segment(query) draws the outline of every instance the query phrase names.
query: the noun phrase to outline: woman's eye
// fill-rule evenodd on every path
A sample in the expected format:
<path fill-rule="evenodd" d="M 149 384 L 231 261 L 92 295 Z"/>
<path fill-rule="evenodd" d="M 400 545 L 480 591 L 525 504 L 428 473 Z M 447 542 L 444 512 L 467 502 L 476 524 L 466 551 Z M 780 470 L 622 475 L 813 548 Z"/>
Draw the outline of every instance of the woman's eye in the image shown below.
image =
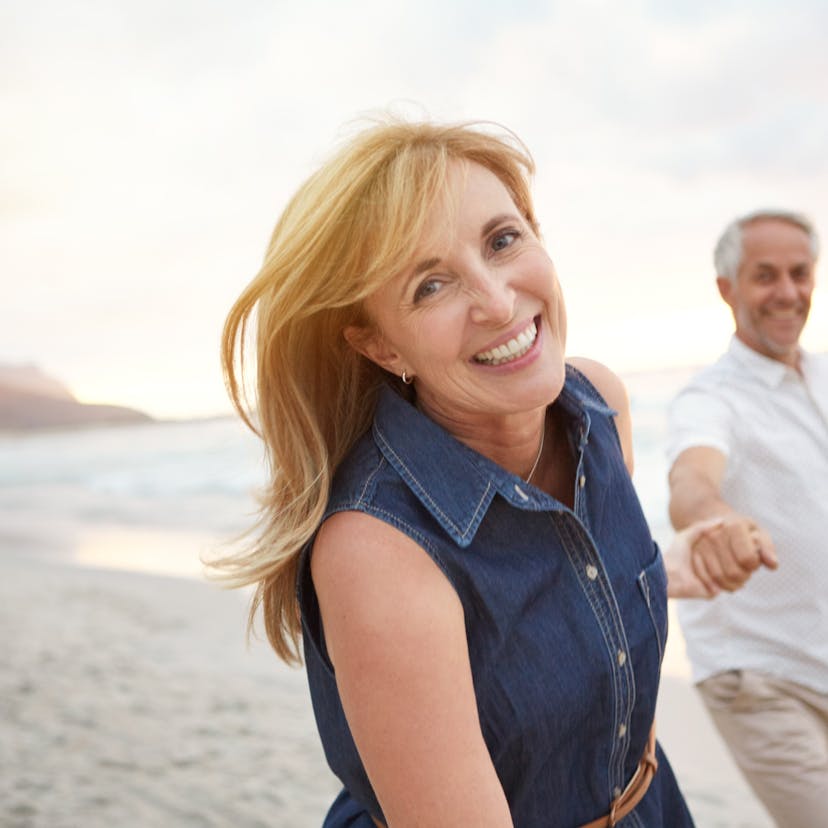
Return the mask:
<path fill-rule="evenodd" d="M 496 235 L 492 241 L 492 249 L 496 252 L 504 249 L 512 245 L 519 235 L 518 231 L 511 230 L 507 230 Z"/>
<path fill-rule="evenodd" d="M 433 295 L 439 291 L 442 285 L 442 284 L 439 280 L 432 278 L 427 278 L 417 286 L 414 295 L 414 302 L 416 303 Z"/>

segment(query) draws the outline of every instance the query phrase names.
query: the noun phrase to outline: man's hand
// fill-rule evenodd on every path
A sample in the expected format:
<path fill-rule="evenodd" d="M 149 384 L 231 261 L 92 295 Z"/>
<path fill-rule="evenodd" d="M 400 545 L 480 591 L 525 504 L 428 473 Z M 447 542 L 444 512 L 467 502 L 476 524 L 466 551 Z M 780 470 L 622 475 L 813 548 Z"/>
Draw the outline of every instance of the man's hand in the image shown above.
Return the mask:
<path fill-rule="evenodd" d="M 737 513 L 731 513 L 708 522 L 708 526 L 702 528 L 691 542 L 691 563 L 694 574 L 711 597 L 723 590 L 731 593 L 741 587 L 756 569 L 763 565 L 775 570 L 778 565 L 774 544 L 767 532 L 751 519 Z"/>
<path fill-rule="evenodd" d="M 668 577 L 668 595 L 675 598 L 713 598 L 722 591 L 734 591 L 743 585 L 761 564 L 775 569 L 777 565 L 773 544 L 766 532 L 743 515 L 731 514 L 724 516 L 696 522 L 676 533 L 670 547 L 663 553 Z"/>

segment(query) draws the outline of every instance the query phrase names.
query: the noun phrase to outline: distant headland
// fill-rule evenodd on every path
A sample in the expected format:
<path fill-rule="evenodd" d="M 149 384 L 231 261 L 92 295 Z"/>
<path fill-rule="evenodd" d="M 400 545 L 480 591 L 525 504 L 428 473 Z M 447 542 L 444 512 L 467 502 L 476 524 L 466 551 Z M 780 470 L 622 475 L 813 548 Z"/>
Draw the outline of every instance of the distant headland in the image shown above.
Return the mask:
<path fill-rule="evenodd" d="M 0 362 L 0 430 L 21 430 L 151 422 L 152 418 L 143 412 L 123 406 L 98 404 L 87 404 L 79 402 L 65 385 L 47 374 L 34 364 L 13 364 Z"/>

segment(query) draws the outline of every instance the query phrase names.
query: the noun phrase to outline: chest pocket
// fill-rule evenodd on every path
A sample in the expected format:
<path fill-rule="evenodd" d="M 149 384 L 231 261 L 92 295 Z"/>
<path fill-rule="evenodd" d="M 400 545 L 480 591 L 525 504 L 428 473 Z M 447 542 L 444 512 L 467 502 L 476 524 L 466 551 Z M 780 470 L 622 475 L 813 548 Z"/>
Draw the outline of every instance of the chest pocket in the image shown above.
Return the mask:
<path fill-rule="evenodd" d="M 660 662 L 663 658 L 667 634 L 667 578 L 660 551 L 654 541 L 655 557 L 639 574 L 637 578 L 638 586 L 647 607 L 657 640 Z"/>

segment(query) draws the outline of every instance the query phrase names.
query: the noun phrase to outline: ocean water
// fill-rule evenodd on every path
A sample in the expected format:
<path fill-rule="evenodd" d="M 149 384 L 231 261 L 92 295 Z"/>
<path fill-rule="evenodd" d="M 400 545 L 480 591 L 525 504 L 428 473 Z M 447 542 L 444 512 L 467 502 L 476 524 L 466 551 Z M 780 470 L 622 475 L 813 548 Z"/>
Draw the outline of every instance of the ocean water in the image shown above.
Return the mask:
<path fill-rule="evenodd" d="M 199 576 L 202 571 L 200 556 L 215 552 L 252 524 L 256 509 L 255 492 L 265 479 L 260 441 L 235 418 L 209 420 L 0 435 L 0 539 L 6 547 L 24 547 L 32 554 L 57 555 L 81 564 L 150 571 L 165 574 Z M 664 544 L 671 535 L 667 518 L 666 466 L 663 455 L 666 406 L 687 376 L 687 370 L 626 376 L 633 416 L 636 465 L 634 480 L 656 540 Z"/>
<path fill-rule="evenodd" d="M 663 546 L 667 546 L 672 535 L 668 514 L 669 490 L 667 480 L 668 470 L 666 458 L 667 412 L 670 401 L 698 370 L 698 367 L 683 367 L 677 369 L 631 374 L 623 377 L 629 395 L 633 428 L 634 458 L 634 471 L 633 478 L 640 501 L 654 537 Z"/>
<path fill-rule="evenodd" d="M 82 564 L 176 575 L 201 576 L 201 556 L 218 550 L 251 524 L 256 510 L 255 492 L 265 478 L 259 440 L 234 418 L 194 421 L 168 422 L 0 436 L 0 542 L 5 548 L 22 547 L 29 553 L 57 556 Z"/>

